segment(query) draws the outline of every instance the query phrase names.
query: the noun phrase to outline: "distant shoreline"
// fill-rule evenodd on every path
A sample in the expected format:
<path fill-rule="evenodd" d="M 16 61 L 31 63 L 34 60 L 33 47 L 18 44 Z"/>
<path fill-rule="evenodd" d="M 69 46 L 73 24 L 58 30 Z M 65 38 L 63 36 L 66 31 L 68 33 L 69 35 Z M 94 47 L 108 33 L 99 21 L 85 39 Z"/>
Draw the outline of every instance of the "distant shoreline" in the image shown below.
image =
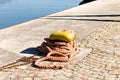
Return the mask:
<path fill-rule="evenodd" d="M 84 0 L 78 4 L 81 5 L 87 3 L 94 1 L 97 1 L 95 0 Z"/>

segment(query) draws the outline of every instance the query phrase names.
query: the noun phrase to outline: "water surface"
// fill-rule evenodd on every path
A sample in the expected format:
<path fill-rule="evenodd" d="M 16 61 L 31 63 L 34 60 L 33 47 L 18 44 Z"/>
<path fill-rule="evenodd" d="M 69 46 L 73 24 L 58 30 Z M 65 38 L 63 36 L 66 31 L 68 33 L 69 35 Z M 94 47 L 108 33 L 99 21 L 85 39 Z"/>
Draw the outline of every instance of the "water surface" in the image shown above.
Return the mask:
<path fill-rule="evenodd" d="M 70 8 L 80 5 L 78 4 L 83 0 L 0 0 L 0 28 L 3 28 L 14 25 L 30 20 L 42 17 L 50 14 L 64 10 Z"/>

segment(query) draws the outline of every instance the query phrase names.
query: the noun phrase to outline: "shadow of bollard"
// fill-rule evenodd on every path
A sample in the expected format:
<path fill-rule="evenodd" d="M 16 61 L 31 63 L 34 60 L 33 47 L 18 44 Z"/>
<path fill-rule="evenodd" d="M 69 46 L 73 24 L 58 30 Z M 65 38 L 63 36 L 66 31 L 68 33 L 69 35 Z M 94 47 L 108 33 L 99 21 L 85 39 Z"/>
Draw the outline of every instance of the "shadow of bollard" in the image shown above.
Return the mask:
<path fill-rule="evenodd" d="M 44 56 L 46 55 L 41 52 L 35 47 L 31 47 L 29 48 L 28 48 L 20 52 L 22 54 L 29 54 L 27 55 L 32 54 L 36 54 L 40 56 Z"/>

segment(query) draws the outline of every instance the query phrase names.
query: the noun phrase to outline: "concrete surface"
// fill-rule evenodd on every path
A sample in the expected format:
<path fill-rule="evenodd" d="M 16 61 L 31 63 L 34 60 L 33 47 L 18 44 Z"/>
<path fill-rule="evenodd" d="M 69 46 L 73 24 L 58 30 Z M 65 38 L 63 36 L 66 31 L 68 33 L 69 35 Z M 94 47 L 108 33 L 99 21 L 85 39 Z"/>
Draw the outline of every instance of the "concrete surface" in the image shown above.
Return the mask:
<path fill-rule="evenodd" d="M 10 63 L 16 60 L 17 59 L 21 58 L 22 56 L 19 55 L 15 53 L 10 52 L 6 50 L 0 49 L 0 66 L 7 65 L 5 64 Z"/>
<path fill-rule="evenodd" d="M 46 69 L 46 70 L 34 68 L 29 65 L 22 66 L 10 69 L 5 70 L 0 72 L 0 80 L 120 80 L 120 23 L 110 23 L 108 24 L 102 28 L 101 28 L 90 34 L 86 37 L 77 43 L 80 49 L 81 50 L 79 54 L 75 55 L 75 56 L 72 62 L 65 63 L 67 64 L 67 69 L 61 70 L 56 70 Z M 81 60 L 79 57 L 80 54 L 84 54 L 84 53 L 88 54 L 85 58 Z M 59 63 L 62 64 L 66 64 L 64 63 Z"/>
<path fill-rule="evenodd" d="M 0 51 L 4 53 L 8 52 L 15 54 L 17 58 L 18 57 L 22 54 L 28 54 L 37 53 L 36 49 L 35 48 L 41 44 L 43 40 L 43 38 L 48 37 L 50 33 L 56 30 L 61 29 L 71 29 L 76 31 L 78 35 L 77 40 L 78 47 L 80 48 L 80 53 L 75 56 L 73 61 L 68 63 L 68 68 L 65 70 L 41 70 L 34 68 L 29 65 L 22 66 L 17 68 L 15 68 L 8 70 L 1 71 L 0 74 L 1 75 L 0 80 L 53 80 L 120 80 L 120 53 L 120 41 L 119 43 L 120 37 L 120 8 L 119 10 L 120 4 L 120 0 L 99 0 L 79 6 L 73 8 L 68 10 L 63 11 L 58 13 L 52 14 L 42 18 L 37 19 L 17 25 L 8 28 L 2 29 L 0 31 Z M 89 55 L 88 56 L 84 55 L 80 55 L 85 53 Z M 7 55 L 2 57 L 5 59 Z M 1 57 L 0 61 L 2 61 Z"/>
<path fill-rule="evenodd" d="M 43 40 L 43 38 L 47 37 L 51 34 L 50 33 L 56 30 L 63 29 L 71 29 L 76 31 L 78 35 L 77 40 L 78 41 L 85 37 L 86 36 L 90 33 L 103 26 L 107 23 L 112 22 L 120 22 L 120 20 L 115 18 L 120 16 L 120 9 L 119 11 L 120 4 L 119 6 L 120 1 L 118 0 L 116 1 L 112 0 L 108 1 L 108 0 L 103 1 L 100 0 L 96 1 L 83 5 L 67 10 L 54 14 L 38 19 L 37 19 L 17 25 L 4 29 L 0 30 L 0 48 L 2 48 L 11 52 L 18 53 L 19 53 L 29 48 L 33 48 L 39 45 L 40 45 Z"/>

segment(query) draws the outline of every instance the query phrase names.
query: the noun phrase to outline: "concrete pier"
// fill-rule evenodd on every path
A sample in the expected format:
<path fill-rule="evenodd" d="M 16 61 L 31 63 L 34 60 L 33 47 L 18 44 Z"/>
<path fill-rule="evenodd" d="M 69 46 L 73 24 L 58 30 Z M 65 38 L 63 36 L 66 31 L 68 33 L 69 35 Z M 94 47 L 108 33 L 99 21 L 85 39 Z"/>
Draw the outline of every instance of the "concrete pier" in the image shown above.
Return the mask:
<path fill-rule="evenodd" d="M 111 80 L 111 79 L 115 80 L 119 80 L 120 78 L 120 65 L 119 61 L 120 44 L 119 39 L 120 41 L 120 34 L 119 36 L 120 30 L 120 4 L 120 0 L 99 0 L 89 3 L 66 10 L 40 18 L 33 20 L 20 24 L 3 29 L 0 30 L 0 55 L 3 55 L 3 57 L 0 57 L 0 65 L 3 65 L 9 63 L 22 56 L 23 55 L 33 54 L 37 52 L 35 48 L 40 45 L 43 41 L 43 39 L 48 37 L 51 32 L 61 29 L 71 29 L 77 32 L 77 40 L 80 51 L 80 53 L 76 55 L 73 61 L 67 64 L 69 65 L 67 70 L 38 70 L 33 68 L 29 65 L 23 66 L 24 68 L 11 69 L 6 71 L 2 71 L 1 70 L 0 75 L 3 76 L 0 80 L 14 79 L 19 80 L 33 80 L 31 79 L 38 80 L 42 80 L 46 79 L 51 80 L 55 79 L 56 80 Z M 9 56 L 8 58 L 8 55 L 14 55 L 17 57 Z M 10 62 L 7 60 L 11 60 Z M 47 77 L 49 76 L 50 78 Z"/>
<path fill-rule="evenodd" d="M 71 29 L 76 31 L 78 35 L 77 40 L 78 41 L 79 41 L 92 32 L 101 27 L 107 24 L 107 23 L 114 22 L 120 22 L 120 20 L 115 18 L 118 17 L 119 17 L 119 9 L 118 9 L 120 6 L 118 5 L 119 3 L 119 1 L 109 0 L 107 1 L 100 0 L 93 2 L 83 5 L 75 7 L 71 9 L 67 10 L 61 12 L 46 16 L 46 17 L 41 18 L 33 20 L 17 25 L 4 29 L 0 30 L 0 48 L 2 48 L 11 52 L 18 53 L 19 53 L 24 50 L 31 47 L 35 47 L 39 45 L 43 40 L 43 38 L 48 37 L 50 33 L 56 30 L 61 29 Z"/>

